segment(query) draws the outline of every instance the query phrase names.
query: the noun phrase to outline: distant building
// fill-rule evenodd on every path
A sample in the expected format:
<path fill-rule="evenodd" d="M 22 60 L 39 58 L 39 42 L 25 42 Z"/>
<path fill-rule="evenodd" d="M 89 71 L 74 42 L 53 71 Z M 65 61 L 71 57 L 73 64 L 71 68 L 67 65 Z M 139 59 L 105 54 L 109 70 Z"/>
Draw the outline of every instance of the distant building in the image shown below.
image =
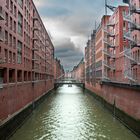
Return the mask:
<path fill-rule="evenodd" d="M 73 69 L 71 72 L 71 76 L 72 78 L 82 82 L 86 81 L 85 80 L 85 63 L 83 58 L 76 67 L 75 65 Z"/>
<path fill-rule="evenodd" d="M 104 30 L 106 26 L 107 22 L 108 24 L 109 18 L 111 16 L 106 15 L 102 17 L 101 22 L 96 32 L 95 43 L 95 55 L 96 71 L 96 78 L 98 81 L 103 79 L 108 76 L 105 75 L 104 69 L 104 65 L 105 57 L 103 52 L 103 48 L 104 49 L 106 44 L 105 43 L 104 41 L 105 37 L 105 30 Z"/>
<path fill-rule="evenodd" d="M 56 58 L 55 57 L 54 64 L 54 79 L 58 79 L 62 77 L 64 77 L 65 73 L 63 66 L 61 64 L 60 60 L 59 60 Z"/>
<path fill-rule="evenodd" d="M 71 78 L 72 76 L 71 77 L 71 73 L 68 69 L 65 73 L 65 78 Z"/>
<path fill-rule="evenodd" d="M 93 84 L 91 85 L 95 84 L 96 76 L 96 69 L 95 54 L 95 42 L 96 30 L 93 30 L 93 33 L 91 34 L 91 38 L 92 39 L 88 40 L 87 45 L 85 48 L 85 81 L 89 84 Z"/>

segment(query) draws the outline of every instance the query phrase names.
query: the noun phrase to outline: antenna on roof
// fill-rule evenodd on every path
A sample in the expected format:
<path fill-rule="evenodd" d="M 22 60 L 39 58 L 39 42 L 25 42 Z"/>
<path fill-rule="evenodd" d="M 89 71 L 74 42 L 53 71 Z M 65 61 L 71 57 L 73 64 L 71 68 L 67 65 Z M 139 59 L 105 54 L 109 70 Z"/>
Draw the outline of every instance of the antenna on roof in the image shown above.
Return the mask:
<path fill-rule="evenodd" d="M 108 8 L 113 12 L 115 11 L 116 7 L 115 6 L 107 5 L 105 6 Z"/>
<path fill-rule="evenodd" d="M 105 15 L 107 15 L 107 0 L 105 0 Z"/>
<path fill-rule="evenodd" d="M 117 7 L 113 6 L 107 4 L 107 0 L 105 0 L 105 15 L 107 15 L 107 8 L 111 10 L 113 12 L 114 12 L 116 8 Z"/>
<path fill-rule="evenodd" d="M 96 20 L 95 23 L 95 31 L 96 29 L 97 24 L 96 26 Z"/>

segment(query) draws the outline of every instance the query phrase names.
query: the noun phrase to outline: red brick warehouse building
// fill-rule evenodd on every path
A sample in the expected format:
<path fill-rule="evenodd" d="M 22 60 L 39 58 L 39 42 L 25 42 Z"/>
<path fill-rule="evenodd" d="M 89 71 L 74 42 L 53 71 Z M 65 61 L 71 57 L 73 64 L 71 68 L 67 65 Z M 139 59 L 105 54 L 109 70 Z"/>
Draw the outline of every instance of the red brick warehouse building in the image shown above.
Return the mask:
<path fill-rule="evenodd" d="M 126 32 L 124 32 L 124 37 L 129 43 L 130 44 L 125 47 L 124 56 L 125 54 L 125 77 L 130 80 L 132 84 L 134 83 L 138 84 L 136 83 L 140 84 L 140 1 L 136 0 L 130 0 L 129 3 L 129 12 L 124 15 L 123 19 L 127 22 L 128 22 L 129 28 L 130 29 Z M 124 0 L 124 2 L 129 2 L 126 0 Z"/>
<path fill-rule="evenodd" d="M 140 115 L 140 55 L 140 22 L 139 18 L 140 12 L 140 1 L 136 0 L 126 0 L 127 2 L 130 1 L 129 6 L 122 6 L 114 7 L 112 15 L 105 15 L 103 16 L 99 25 L 95 32 L 95 35 L 92 34 L 90 40 L 88 40 L 87 45 L 85 49 L 85 87 L 95 93 L 94 95 L 99 98 L 106 107 L 114 114 L 122 121 L 139 135 L 140 133 L 139 125 Z"/>
<path fill-rule="evenodd" d="M 82 58 L 78 65 L 74 66 L 73 70 L 70 72 L 71 74 L 70 73 L 71 77 L 72 78 L 78 81 L 83 82 L 85 81 L 85 63 L 83 58 Z"/>
<path fill-rule="evenodd" d="M 43 95 L 50 90 L 53 89 L 54 83 L 54 47 L 46 30 L 35 6 L 32 0 L 0 0 L 0 121 L 2 125 L 4 121 L 10 120 L 14 116 L 23 110 L 23 108 L 27 107 L 34 102 Z"/>

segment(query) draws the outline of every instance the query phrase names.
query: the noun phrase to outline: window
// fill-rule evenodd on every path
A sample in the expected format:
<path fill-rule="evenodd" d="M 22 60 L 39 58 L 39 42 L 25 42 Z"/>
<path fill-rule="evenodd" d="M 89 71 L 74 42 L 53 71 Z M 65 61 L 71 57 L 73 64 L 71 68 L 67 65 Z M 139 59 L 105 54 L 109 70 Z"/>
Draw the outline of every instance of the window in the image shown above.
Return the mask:
<path fill-rule="evenodd" d="M 22 63 L 22 44 L 19 40 L 17 46 L 17 63 L 20 64 Z"/>
<path fill-rule="evenodd" d="M 4 51 L 5 58 L 5 62 L 8 62 L 8 52 L 6 48 Z"/>
<path fill-rule="evenodd" d="M 16 6 L 14 6 L 14 15 L 16 18 L 16 13 L 17 11 Z"/>
<path fill-rule="evenodd" d="M 30 21 L 30 13 L 28 11 L 28 21 Z"/>
<path fill-rule="evenodd" d="M 25 18 L 26 16 L 26 6 L 24 10 Z"/>
<path fill-rule="evenodd" d="M 29 0 L 27 0 L 27 6 L 29 9 Z"/>
<path fill-rule="evenodd" d="M 24 29 L 26 29 L 26 20 L 24 18 Z"/>
<path fill-rule="evenodd" d="M 10 28 L 12 31 L 12 17 L 10 17 Z"/>
<path fill-rule="evenodd" d="M 29 26 L 29 35 L 30 33 L 30 24 Z"/>
<path fill-rule="evenodd" d="M 31 5 L 29 1 L 29 7 L 28 7 L 30 11 L 31 8 L 30 7 Z"/>
<path fill-rule="evenodd" d="M 27 12 L 27 20 L 29 15 L 28 12 L 27 10 Z"/>
<path fill-rule="evenodd" d="M 22 23 L 23 18 L 21 13 L 19 11 L 18 13 L 18 21 L 21 25 Z"/>
<path fill-rule="evenodd" d="M 122 13 L 125 17 L 126 13 L 125 9 L 123 9 Z"/>
<path fill-rule="evenodd" d="M 22 63 L 22 56 L 19 52 L 17 55 L 17 63 L 20 64 Z"/>
<path fill-rule="evenodd" d="M 136 22 L 136 17 L 134 20 L 135 24 Z"/>
<path fill-rule="evenodd" d="M 16 21 L 14 21 L 14 31 L 16 34 Z"/>
<path fill-rule="evenodd" d="M 6 0 L 6 7 L 9 8 L 9 0 Z"/>
<path fill-rule="evenodd" d="M 28 22 L 26 22 L 26 29 L 28 32 Z"/>
<path fill-rule="evenodd" d="M 17 38 L 13 37 L 13 47 L 16 48 L 16 39 Z"/>
<path fill-rule="evenodd" d="M 12 35 L 10 33 L 9 37 L 10 41 L 9 40 L 10 46 L 11 48 L 12 44 Z"/>
<path fill-rule="evenodd" d="M 21 14 L 22 13 L 18 13 L 18 32 L 22 37 L 22 28 L 23 22 L 23 18 Z"/>
<path fill-rule="evenodd" d="M 135 34 L 134 39 L 136 42 L 137 40 L 137 34 Z"/>
<path fill-rule="evenodd" d="M 138 55 L 136 50 L 136 55 L 135 53 L 136 56 L 135 58 L 137 62 L 138 60 Z"/>
<path fill-rule="evenodd" d="M 5 25 L 8 26 L 8 13 L 5 12 Z"/>
<path fill-rule="evenodd" d="M 9 55 L 9 63 L 12 63 L 12 52 L 10 50 Z"/>
<path fill-rule="evenodd" d="M 138 50 L 138 62 L 140 62 L 140 50 Z"/>
<path fill-rule="evenodd" d="M 5 43 L 8 44 L 8 33 L 9 32 L 5 31 Z"/>
<path fill-rule="evenodd" d="M 12 0 L 10 0 L 10 12 L 13 13 L 13 4 Z"/>
<path fill-rule="evenodd" d="M 17 54 L 13 53 L 13 62 L 15 65 L 16 61 L 16 55 Z"/>
<path fill-rule="evenodd" d="M 126 22 L 124 20 L 123 25 L 123 30 L 126 30 Z"/>
<path fill-rule="evenodd" d="M 0 6 L 0 15 L 3 19 L 3 8 L 4 7 Z"/>

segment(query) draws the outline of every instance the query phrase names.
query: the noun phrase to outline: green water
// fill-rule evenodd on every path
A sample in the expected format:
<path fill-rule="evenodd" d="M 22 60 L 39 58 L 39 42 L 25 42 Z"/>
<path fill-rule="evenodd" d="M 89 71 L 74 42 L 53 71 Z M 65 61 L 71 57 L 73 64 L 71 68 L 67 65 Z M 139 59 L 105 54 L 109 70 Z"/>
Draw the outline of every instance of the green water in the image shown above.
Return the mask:
<path fill-rule="evenodd" d="M 91 95 L 87 93 L 87 91 L 83 92 L 82 89 L 76 86 L 68 87 L 66 84 L 55 91 L 53 91 L 47 99 L 34 111 L 32 116 L 27 120 L 23 126 L 19 129 L 17 131 L 10 140 L 139 140 L 134 134 L 121 124 L 118 120 L 114 119 L 112 115 L 105 109 L 101 105 L 99 102 L 94 99 Z"/>

